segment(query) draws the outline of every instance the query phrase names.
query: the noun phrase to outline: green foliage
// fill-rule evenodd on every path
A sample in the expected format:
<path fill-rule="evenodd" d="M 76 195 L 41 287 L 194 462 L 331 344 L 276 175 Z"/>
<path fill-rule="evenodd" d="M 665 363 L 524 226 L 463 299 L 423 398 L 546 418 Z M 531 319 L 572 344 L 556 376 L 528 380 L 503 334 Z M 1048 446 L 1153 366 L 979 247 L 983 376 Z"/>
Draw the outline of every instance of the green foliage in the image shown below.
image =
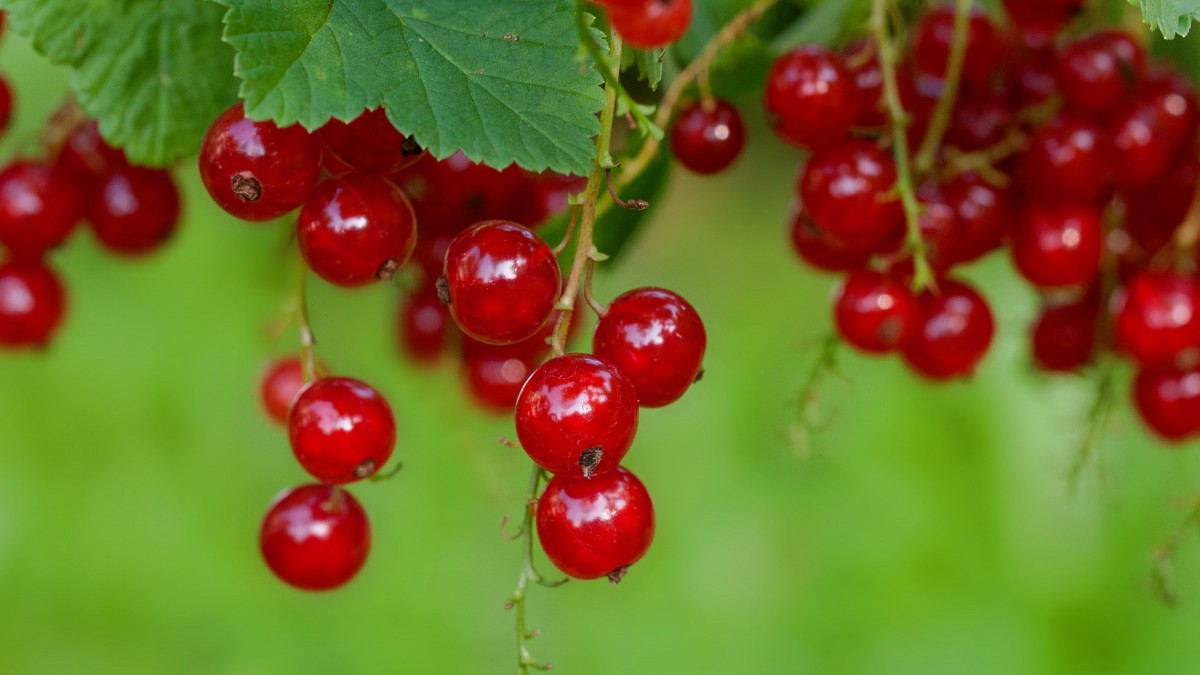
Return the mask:
<path fill-rule="evenodd" d="M 577 62 L 578 45 L 572 0 L 440 0 L 436 3 L 408 0 L 327 2 L 323 0 L 218 0 L 227 7 L 225 39 L 236 51 L 236 74 L 242 81 L 240 93 L 251 116 L 316 128 L 332 117 L 349 120 L 365 109 L 384 104 L 393 123 L 441 159 L 461 148 L 467 156 L 500 168 L 516 162 L 527 169 L 587 173 L 595 149 L 590 139 L 599 131 L 595 114 L 604 104 L 599 75 Z"/>
<path fill-rule="evenodd" d="M 102 135 L 123 148 L 134 162 L 163 166 L 195 152 L 209 123 L 235 100 L 235 83 L 229 76 L 233 62 L 233 52 L 220 42 L 220 8 L 205 2 L 153 2 L 146 0 L 6 0 L 0 4 L 10 15 L 13 32 L 30 37 L 36 49 L 53 62 L 73 67 L 71 86 L 85 112 L 100 120 Z"/>
<path fill-rule="evenodd" d="M 1190 29 L 1192 21 L 1200 17 L 1200 0 L 1129 0 L 1130 4 L 1138 5 L 1142 12 L 1145 23 L 1161 33 L 1164 38 L 1169 40 L 1179 36 L 1186 36 Z"/>

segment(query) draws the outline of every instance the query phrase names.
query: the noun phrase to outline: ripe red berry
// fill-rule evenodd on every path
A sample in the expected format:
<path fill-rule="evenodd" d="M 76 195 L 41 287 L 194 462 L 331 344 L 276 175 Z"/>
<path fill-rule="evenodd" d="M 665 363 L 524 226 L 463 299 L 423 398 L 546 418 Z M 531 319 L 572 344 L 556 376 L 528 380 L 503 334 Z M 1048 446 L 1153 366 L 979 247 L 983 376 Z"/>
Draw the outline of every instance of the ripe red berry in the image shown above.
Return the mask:
<path fill-rule="evenodd" d="M 330 485 L 310 484 L 286 490 L 277 495 L 264 518 L 259 535 L 260 550 L 269 568 L 280 580 L 300 589 L 314 591 L 334 589 L 351 580 L 363 566 L 370 548 L 371 534 L 367 516 L 358 501 L 343 489 Z"/>
<path fill-rule="evenodd" d="M 16 347 L 25 346 L 45 346 L 63 319 L 66 301 L 64 290 L 54 271 L 40 262 L 29 261 L 10 261 L 0 264 L 0 346 Z"/>
<path fill-rule="evenodd" d="M 521 218 L 530 212 L 529 201 L 538 199 L 535 181 L 530 174 L 514 165 L 501 171 L 471 160 L 459 152 L 446 159 L 438 161 L 426 155 L 413 166 L 392 175 L 391 180 L 403 189 L 411 201 L 421 227 L 422 239 L 444 234 L 454 235 L 476 223 L 487 220 L 508 220 L 525 223 Z M 443 262 L 439 257 L 438 270 Z"/>
<path fill-rule="evenodd" d="M 1058 92 L 1059 88 L 1055 54 L 1051 49 L 1029 49 L 1018 54 L 1017 59 L 1009 68 L 1007 74 L 1007 82 L 1016 108 L 1022 108 L 1043 103 Z"/>
<path fill-rule="evenodd" d="M 1087 286 L 1099 275 L 1104 235 L 1098 213 L 1087 207 L 1061 206 L 1056 208 L 1031 207 L 1023 220 L 1014 231 L 1011 246 L 1014 263 L 1023 277 L 1036 286 L 1047 288 L 1066 286 Z"/>
<path fill-rule="evenodd" d="M 790 231 L 793 249 L 802 260 L 818 270 L 835 272 L 856 269 L 866 265 L 873 253 L 873 249 L 849 249 L 816 227 L 806 211 L 798 207 L 793 207 Z"/>
<path fill-rule="evenodd" d="M 1113 167 L 1116 183 L 1124 188 L 1148 185 L 1162 177 L 1179 155 L 1192 150 L 1195 142 L 1199 113 L 1195 92 L 1185 78 L 1164 76 L 1153 83 L 1149 83 L 1114 119 L 1110 128 L 1114 153 Z"/>
<path fill-rule="evenodd" d="M 59 151 L 57 159 L 58 165 L 88 180 L 96 180 L 109 173 L 119 170 L 129 164 L 122 151 L 111 146 L 100 136 L 98 122 L 90 119 L 72 129 Z M 61 119 L 57 114 L 50 122 L 51 127 Z"/>
<path fill-rule="evenodd" d="M 322 150 L 319 140 L 297 125 L 280 128 L 270 121 L 259 122 L 245 118 L 243 106 L 239 103 L 219 116 L 209 128 L 200 151 L 199 167 L 201 177 L 210 195 L 221 208 L 235 217 L 249 221 L 265 221 L 281 216 L 299 207 L 315 186 L 320 173 Z"/>
<path fill-rule="evenodd" d="M 98 240 L 108 249 L 121 255 L 141 255 L 158 248 L 173 234 L 179 222 L 180 210 L 180 194 L 169 171 L 125 165 L 113 168 L 100 179 L 91 195 L 85 213 Z"/>
<path fill-rule="evenodd" d="M 334 484 L 348 483 L 374 475 L 392 455 L 396 438 L 396 426 L 390 407 L 381 395 L 369 385 L 355 379 L 343 377 L 320 378 L 303 390 L 295 400 L 288 417 L 289 438 L 294 453 L 305 470 L 322 482 Z"/>
<path fill-rule="evenodd" d="M 1171 272 L 1142 271 L 1133 275 L 1124 286 L 1113 293 L 1111 308 L 1114 319 L 1114 332 L 1117 345 L 1136 361 L 1147 366 L 1172 365 L 1184 351 L 1194 351 L 1200 344 L 1200 285 L 1192 276 Z"/>
<path fill-rule="evenodd" d="M 1137 373 L 1132 390 L 1135 408 L 1148 427 L 1165 440 L 1176 442 L 1200 434 L 1200 370 L 1194 368 L 1185 370 L 1158 367 L 1160 368 L 1143 368 Z"/>
<path fill-rule="evenodd" d="M 512 343 L 528 338 L 541 329 L 553 311 L 560 288 L 561 277 L 557 262 L 549 246 L 529 229 L 510 221 L 486 221 L 477 224 L 455 238 L 446 254 L 445 267 L 445 288 L 451 314 L 462 331 L 478 340 L 496 344 Z"/>
<path fill-rule="evenodd" d="M 944 79 L 948 65 L 949 54 L 954 35 L 954 9 L 949 7 L 937 7 L 926 12 L 915 29 L 912 50 L 914 65 L 919 71 L 940 79 Z M 979 8 L 971 8 L 968 20 L 967 49 L 961 76 L 964 82 L 981 87 L 986 86 L 990 77 L 999 71 L 1005 56 L 1005 48 L 998 36 L 995 28 L 985 14 Z"/>
<path fill-rule="evenodd" d="M 431 282 L 404 298 L 399 308 L 397 319 L 399 343 L 403 352 L 412 360 L 421 364 L 431 364 L 439 360 L 447 345 L 451 320 L 447 308 L 441 304 L 436 289 Z"/>
<path fill-rule="evenodd" d="M 891 157 L 871 142 L 855 139 L 815 152 L 809 157 L 799 178 L 798 193 L 805 208 L 818 228 L 851 248 L 867 248 L 885 239 L 903 226 L 903 214 L 900 203 L 891 194 L 896 179 L 895 166 Z"/>
<path fill-rule="evenodd" d="M 549 348 L 543 340 L 539 345 L 536 336 L 525 341 L 504 345 L 487 344 L 465 336 L 462 342 L 462 356 L 466 385 L 473 399 L 487 411 L 512 413 L 524 384 L 549 352 Z"/>
<path fill-rule="evenodd" d="M 839 333 L 848 343 L 867 352 L 884 353 L 897 348 L 905 342 L 917 324 L 917 301 L 906 285 L 879 273 L 866 270 L 860 270 L 849 273 L 835 297 L 834 317 Z"/>
<path fill-rule="evenodd" d="M 1158 181 L 1142 187 L 1123 191 L 1125 211 L 1124 227 L 1137 249 L 1131 252 L 1133 260 L 1144 263 L 1171 242 L 1176 230 L 1186 217 L 1200 178 L 1200 161 L 1185 152 L 1184 160 L 1169 168 Z"/>
<path fill-rule="evenodd" d="M 765 87 L 764 104 L 768 120 L 775 133 L 788 142 L 798 146 L 815 149 L 841 143 L 860 112 L 855 81 L 837 55 L 822 47 L 814 45 L 802 45 L 778 57 L 769 71 Z"/>
<path fill-rule="evenodd" d="M 879 129 L 886 125 L 882 96 L 882 88 L 883 80 L 874 43 L 864 38 L 851 43 L 840 52 L 843 62 L 855 86 L 858 109 L 853 126 L 868 129 Z"/>
<path fill-rule="evenodd" d="M 954 108 L 946 136 L 947 142 L 960 150 L 969 152 L 982 150 L 998 143 L 1003 139 L 1013 120 L 1012 112 L 1006 102 L 998 96 L 981 96 L 977 95 L 960 99 Z"/>
<path fill-rule="evenodd" d="M 330 154 L 356 170 L 376 174 L 388 174 L 410 166 L 420 159 L 423 149 L 412 139 L 399 132 L 392 124 L 382 107 L 362 113 L 348 123 L 335 119 L 331 120 L 317 131 L 325 145 L 327 162 Z"/>
<path fill-rule="evenodd" d="M 6 246 L 13 257 L 37 257 L 46 251 L 63 243 L 82 217 L 82 196 L 80 187 L 69 174 L 53 165 L 41 162 L 18 160 L 11 163 L 0 172 L 0 244 Z"/>
<path fill-rule="evenodd" d="M 289 411 L 293 402 L 306 385 L 302 361 L 298 356 L 285 356 L 273 361 L 263 373 L 260 383 L 260 399 L 264 409 L 270 419 L 280 424 L 286 424 Z M 315 373 L 316 377 L 324 377 L 329 370 L 321 362 L 315 362 Z"/>
<path fill-rule="evenodd" d="M 947 205 L 954 211 L 958 228 L 963 234 L 964 239 L 963 262 L 971 261 L 1000 246 L 1016 220 L 1016 200 L 1011 189 L 995 185 L 972 173 L 960 173 L 941 187 L 941 192 Z"/>
<path fill-rule="evenodd" d="M 1009 17 L 1014 23 L 1023 28 L 1049 32 L 1055 32 L 1076 13 L 1081 9 L 1082 0 L 1003 0 L 1004 7 Z"/>
<path fill-rule="evenodd" d="M 568 354 L 550 360 L 537 369 L 524 385 L 517 402 L 515 423 L 518 439 L 530 458 L 551 473 L 572 476 L 599 475 L 616 467 L 632 445 L 638 425 L 638 391 L 617 367 L 599 357 L 583 354 Z"/>
<path fill-rule="evenodd" d="M 704 175 L 714 174 L 725 170 L 737 159 L 745 143 L 745 130 L 741 115 L 735 107 L 723 100 L 715 100 L 712 110 L 706 110 L 700 102 L 693 103 L 680 112 L 671 129 L 671 147 L 673 155 L 683 166 L 696 173 Z"/>
<path fill-rule="evenodd" d="M 938 280 L 938 290 L 925 292 L 918 297 L 917 325 L 902 347 L 904 359 L 917 373 L 929 379 L 940 380 L 970 375 L 987 352 L 994 333 L 994 319 L 986 302 L 971 286 L 949 279 Z"/>
<path fill-rule="evenodd" d="M 666 46 L 676 41 L 686 33 L 691 22 L 693 11 L 692 0 L 647 0 L 639 3 L 619 3 L 629 7 L 618 7 L 617 3 L 609 4 L 609 18 L 613 29 L 631 46 L 641 49 L 654 49 Z"/>
<path fill-rule="evenodd" d="M 580 579 L 591 579 L 607 576 L 613 584 L 619 582 L 631 566 L 643 557 L 652 543 L 655 527 L 653 503 L 643 484 L 633 473 L 622 467 L 616 467 L 613 471 L 588 479 L 557 475 L 549 481 L 537 504 L 536 524 L 538 537 L 548 558 L 565 574 Z"/>
<path fill-rule="evenodd" d="M 13 95 L 9 84 L 6 78 L 0 76 L 0 134 L 6 131 L 11 120 L 12 112 L 14 107 L 13 102 Z"/>
<path fill-rule="evenodd" d="M 411 256 L 417 237 L 416 219 L 412 208 L 402 191 L 384 178 L 372 174 L 354 173 L 322 181 L 305 203 L 297 222 L 297 239 L 300 250 L 310 268 L 328 282 L 345 287 L 355 287 L 390 278 Z"/>
<path fill-rule="evenodd" d="M 1040 202 L 1054 204 L 1074 202 L 1086 205 L 1094 204 L 1107 188 L 1113 159 L 1109 137 L 1100 126 L 1082 119 L 1058 116 L 1040 127 L 1031 135 L 1021 158 L 1022 181 L 1031 196 Z"/>
<path fill-rule="evenodd" d="M 1073 372 L 1090 363 L 1096 342 L 1096 329 L 1098 310 L 1097 302 L 1090 297 L 1069 302 L 1044 305 L 1039 316 L 1031 328 L 1032 352 L 1035 364 L 1040 370 L 1055 372 Z"/>
<path fill-rule="evenodd" d="M 660 288 L 640 288 L 626 292 L 612 301 L 597 324 L 593 338 L 593 350 L 595 355 L 613 364 L 634 386 L 639 404 L 643 407 L 661 407 L 678 400 L 696 379 L 700 371 L 706 347 L 706 333 L 700 316 L 688 302 L 676 293 Z"/>
<path fill-rule="evenodd" d="M 1076 113 L 1096 119 L 1105 119 L 1119 107 L 1120 103 L 1134 93 L 1144 70 L 1145 56 L 1142 47 L 1127 34 L 1116 31 L 1101 31 L 1090 35 L 1068 45 L 1059 53 L 1058 73 L 1065 106 Z"/>

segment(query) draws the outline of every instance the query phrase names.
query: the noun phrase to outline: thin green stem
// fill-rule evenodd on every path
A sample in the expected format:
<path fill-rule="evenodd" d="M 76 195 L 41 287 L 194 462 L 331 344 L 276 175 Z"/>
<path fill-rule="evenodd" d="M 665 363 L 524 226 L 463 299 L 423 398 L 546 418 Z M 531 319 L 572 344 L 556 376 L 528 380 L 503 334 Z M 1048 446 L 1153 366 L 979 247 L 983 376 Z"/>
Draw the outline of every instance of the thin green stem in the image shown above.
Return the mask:
<path fill-rule="evenodd" d="M 942 92 L 932 113 L 928 128 L 912 163 L 917 175 L 924 176 L 932 170 L 937 151 L 947 128 L 960 85 L 969 36 L 969 24 L 971 0 L 956 0 L 953 27 L 953 36 L 948 57 Z"/>
<path fill-rule="evenodd" d="M 1103 464 L 1100 456 L 1110 417 L 1116 401 L 1116 375 L 1117 359 L 1111 355 L 1103 355 L 1099 360 L 1096 373 L 1094 398 L 1088 414 L 1088 425 L 1068 472 L 1068 489 L 1071 494 L 1076 493 L 1084 470 L 1090 463 L 1095 462 L 1103 480 Z"/>
<path fill-rule="evenodd" d="M 836 371 L 837 357 L 841 342 L 836 332 L 832 332 L 822 340 L 818 358 L 806 377 L 798 395 L 796 416 L 788 431 L 788 437 L 794 452 L 799 457 L 808 457 L 813 453 L 812 436 L 820 427 L 822 423 L 819 417 L 820 387 L 825 378 Z"/>
<path fill-rule="evenodd" d="M 549 670 L 550 664 L 536 661 L 529 650 L 528 642 L 536 636 L 536 631 L 529 631 L 526 622 L 526 593 L 530 582 L 548 586 L 562 585 L 565 581 L 547 582 L 535 568 L 533 562 L 533 544 L 534 538 L 533 521 L 540 484 L 545 477 L 545 471 L 534 463 L 530 476 L 524 507 L 524 513 L 517 538 L 522 539 L 523 562 L 517 582 L 506 606 L 514 611 L 517 642 L 517 674 L 528 675 L 530 667 L 536 670 Z"/>
<path fill-rule="evenodd" d="M 1167 537 L 1154 552 L 1150 576 L 1152 587 L 1156 595 L 1164 604 L 1175 605 L 1178 601 L 1178 596 L 1173 583 L 1173 558 L 1184 536 L 1188 530 L 1200 526 L 1200 496 L 1192 498 L 1190 506 L 1183 520 Z"/>
<path fill-rule="evenodd" d="M 315 350 L 315 337 L 310 324 L 308 308 L 307 285 L 308 269 L 304 260 L 298 256 L 297 261 L 298 273 L 296 295 L 296 308 L 301 354 L 301 363 L 303 375 L 305 382 L 310 382 L 316 379 Z"/>
<path fill-rule="evenodd" d="M 914 264 L 913 289 L 923 291 L 932 281 L 932 272 L 926 256 L 926 247 L 920 231 L 920 206 L 916 198 L 906 131 L 908 118 L 901 101 L 896 73 L 897 55 L 896 47 L 889 34 L 887 15 L 889 0 L 873 0 L 869 23 L 878 50 L 884 97 L 887 107 L 893 139 L 893 153 L 896 165 L 897 179 L 895 190 L 898 194 L 904 213 L 907 227 L 906 244 Z"/>

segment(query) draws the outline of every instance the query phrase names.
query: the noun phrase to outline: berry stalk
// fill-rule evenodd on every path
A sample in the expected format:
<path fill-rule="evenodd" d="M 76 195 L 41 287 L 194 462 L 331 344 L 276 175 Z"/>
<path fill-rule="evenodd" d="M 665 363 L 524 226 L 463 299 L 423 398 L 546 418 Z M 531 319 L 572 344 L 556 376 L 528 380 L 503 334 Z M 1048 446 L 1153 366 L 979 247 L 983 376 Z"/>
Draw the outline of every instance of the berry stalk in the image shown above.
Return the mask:
<path fill-rule="evenodd" d="M 527 629 L 525 608 L 525 594 L 530 581 L 547 586 L 557 586 L 566 581 L 548 582 L 537 571 L 533 564 L 533 543 L 534 539 L 533 520 L 539 488 L 546 473 L 534 463 L 531 473 L 518 538 L 522 539 L 523 562 L 516 586 L 506 606 L 514 611 L 517 637 L 517 674 L 528 675 L 530 667 L 539 670 L 548 670 L 551 664 L 536 662 L 528 647 L 528 642 L 537 634 Z"/>
<path fill-rule="evenodd" d="M 932 169 L 938 148 L 948 127 L 952 110 L 958 94 L 967 48 L 969 29 L 969 12 L 972 0 L 956 0 L 953 28 L 953 36 L 948 56 L 942 92 L 932 113 L 928 127 L 913 161 L 913 167 L 918 175 L 925 175 Z"/>

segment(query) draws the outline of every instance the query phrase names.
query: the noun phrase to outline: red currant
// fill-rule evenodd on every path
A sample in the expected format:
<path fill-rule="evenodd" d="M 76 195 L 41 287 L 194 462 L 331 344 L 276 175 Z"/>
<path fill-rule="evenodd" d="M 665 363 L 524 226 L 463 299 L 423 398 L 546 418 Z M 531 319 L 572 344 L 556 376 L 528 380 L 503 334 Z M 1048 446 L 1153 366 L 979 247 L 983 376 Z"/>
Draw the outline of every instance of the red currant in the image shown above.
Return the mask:
<path fill-rule="evenodd" d="M 316 132 L 325 143 L 327 163 L 330 156 L 335 157 L 354 169 L 364 172 L 378 174 L 389 174 L 416 163 L 424 151 L 414 140 L 399 132 L 392 124 L 383 108 L 365 111 L 348 123 L 335 119 L 331 120 Z"/>
<path fill-rule="evenodd" d="M 912 50 L 915 67 L 920 71 L 940 79 L 944 79 L 954 35 L 954 9 L 947 7 L 940 7 L 926 11 L 915 29 Z M 972 8 L 968 19 L 967 50 L 961 75 L 964 82 L 982 87 L 1000 68 L 1004 59 L 1005 49 L 998 36 L 995 28 L 985 14 L 977 8 Z"/>
<path fill-rule="evenodd" d="M 841 53 L 846 68 L 855 86 L 858 109 L 853 126 L 868 129 L 881 129 L 886 123 L 882 102 L 882 88 L 883 80 L 874 43 L 865 39 L 860 39 L 849 44 Z"/>
<path fill-rule="evenodd" d="M 98 240 L 111 251 L 125 255 L 140 255 L 158 248 L 173 234 L 179 222 L 180 210 L 180 194 L 169 171 L 124 165 L 113 169 L 101 178 L 96 186 L 86 210 L 86 215 Z"/>
<path fill-rule="evenodd" d="M 655 49 L 664 47 L 676 41 L 685 34 L 691 22 L 693 11 L 692 0 L 648 0 L 627 8 L 618 8 L 616 4 L 610 5 L 609 18 L 613 29 L 631 46 L 641 49 Z"/>
<path fill-rule="evenodd" d="M 1117 109 L 1120 103 L 1134 93 L 1144 69 L 1145 57 L 1142 47 L 1128 35 L 1118 31 L 1101 31 L 1088 36 L 1066 46 L 1060 54 L 1058 64 L 1059 79 L 1066 107 L 1082 115 L 1103 119 Z"/>
<path fill-rule="evenodd" d="M 451 314 L 462 331 L 480 341 L 498 344 L 517 342 L 533 335 L 546 323 L 556 305 L 561 279 L 558 264 L 549 246 L 529 229 L 510 221 L 484 221 L 455 237 L 446 254 L 445 267 L 445 288 Z"/>
<path fill-rule="evenodd" d="M 815 149 L 841 143 L 860 112 L 855 80 L 837 55 L 822 47 L 814 45 L 802 45 L 777 58 L 768 73 L 764 96 L 764 104 L 768 120 L 775 133 L 788 142 L 798 146 Z"/>
<path fill-rule="evenodd" d="M 674 156 L 684 166 L 695 173 L 706 175 L 718 173 L 729 167 L 737 158 L 745 143 L 745 131 L 741 116 L 737 109 L 726 101 L 715 100 L 712 110 L 707 110 L 699 101 L 681 110 L 671 130 L 671 148 Z"/>
<path fill-rule="evenodd" d="M 13 96 L 10 86 L 6 78 L 0 76 L 0 135 L 6 130 L 11 120 L 12 112 L 14 107 Z"/>
<path fill-rule="evenodd" d="M 862 249 L 849 249 L 816 227 L 807 212 L 801 208 L 793 207 L 790 231 L 793 248 L 799 257 L 809 265 L 819 270 L 835 272 L 856 269 L 867 264 L 873 252 L 870 248 Z"/>
<path fill-rule="evenodd" d="M 1081 8 L 1082 0 L 1003 0 L 1004 7 L 1009 17 L 1014 23 L 1023 28 L 1052 32 L 1056 31 L 1074 15 Z"/>
<path fill-rule="evenodd" d="M 518 398 L 515 419 L 516 432 L 522 446 L 533 461 L 552 473 L 573 476 L 599 475 L 616 467 L 632 445 L 638 424 L 638 401 L 636 388 L 617 367 L 598 357 L 582 354 L 569 354 L 547 361 L 527 380 Z"/>
<path fill-rule="evenodd" d="M 859 270 L 850 273 L 835 296 L 834 317 L 839 334 L 850 344 L 867 352 L 884 353 L 897 348 L 904 343 L 917 324 L 917 301 L 906 285 L 877 272 Z"/>
<path fill-rule="evenodd" d="M 0 345 L 12 347 L 25 346 L 44 346 L 60 324 L 65 311 L 65 292 L 56 274 L 42 262 L 28 261 L 11 261 L 0 264 Z"/>
<path fill-rule="evenodd" d="M 1039 370 L 1057 372 L 1075 372 L 1090 362 L 1096 344 L 1097 304 L 1091 297 L 1064 303 L 1046 304 L 1032 327 L 1032 351 L 1035 363 Z"/>
<path fill-rule="evenodd" d="M 886 238 L 903 226 L 903 214 L 900 203 L 890 195 L 896 180 L 895 166 L 891 157 L 871 142 L 855 139 L 812 153 L 799 177 L 798 192 L 801 200 L 815 225 L 824 232 L 853 248 L 865 248 Z"/>
<path fill-rule="evenodd" d="M 606 576 L 615 584 L 622 579 L 630 566 L 642 559 L 652 543 L 655 529 L 654 506 L 644 485 L 633 473 L 622 467 L 616 467 L 613 471 L 588 479 L 557 475 L 549 481 L 537 504 L 536 522 L 538 537 L 548 558 L 565 574 L 580 579 L 592 579 Z"/>
<path fill-rule="evenodd" d="M 433 284 L 427 284 L 405 298 L 398 313 L 398 332 L 402 350 L 409 358 L 418 363 L 431 364 L 439 360 L 447 344 L 451 322 L 448 310 L 440 302 L 436 289 Z"/>
<path fill-rule="evenodd" d="M 1189 150 L 1193 147 L 1197 132 L 1198 108 L 1195 92 L 1183 78 L 1167 76 L 1147 85 L 1113 121 L 1111 128 L 1114 157 L 1113 166 L 1116 183 L 1125 188 L 1147 185 L 1159 179 L 1171 166 L 1182 149 Z"/>
<path fill-rule="evenodd" d="M 514 165 L 500 171 L 486 165 L 473 162 L 460 152 L 444 160 L 437 161 L 427 156 L 408 169 L 393 174 L 392 179 L 410 198 L 422 229 L 422 237 L 438 234 L 456 234 L 477 222 L 496 219 L 524 222 L 520 218 L 529 212 L 529 202 L 537 198 L 532 176 Z"/>
<path fill-rule="evenodd" d="M 80 187 L 69 174 L 53 165 L 40 162 L 19 160 L 11 163 L 0 172 L 0 241 L 14 257 L 36 257 L 46 251 L 63 243 L 82 217 L 82 196 Z"/>
<path fill-rule="evenodd" d="M 260 398 L 264 409 L 270 419 L 281 424 L 286 424 L 289 411 L 293 402 L 306 385 L 302 361 L 298 356 L 286 356 L 273 361 L 262 375 L 260 386 Z M 314 365 L 316 377 L 324 377 L 328 372 L 327 366 L 317 361 Z"/>
<path fill-rule="evenodd" d="M 259 537 L 260 549 L 268 566 L 279 579 L 297 588 L 313 591 L 333 589 L 346 583 L 356 575 L 364 564 L 370 548 L 371 537 L 368 519 L 361 505 L 351 494 L 338 487 L 316 484 L 310 484 L 283 491 L 272 502 L 262 524 Z"/>
<path fill-rule="evenodd" d="M 1042 126 L 1032 134 L 1021 158 L 1022 181 L 1034 198 L 1042 202 L 1056 204 L 1067 202 L 1094 204 L 1105 192 L 1112 163 L 1111 145 L 1107 134 L 1098 126 L 1085 120 L 1058 116 Z"/>
<path fill-rule="evenodd" d="M 209 128 L 200 151 L 200 175 L 209 193 L 220 207 L 235 217 L 249 221 L 267 221 L 283 215 L 299 207 L 315 186 L 320 172 L 322 151 L 320 141 L 297 125 L 281 128 L 269 121 L 258 122 L 245 117 L 243 106 L 239 103 L 218 117 Z"/>
<path fill-rule="evenodd" d="M 474 400 L 488 411 L 511 413 L 517 401 L 523 385 L 549 352 L 549 348 L 543 341 L 538 345 L 536 336 L 525 341 L 504 345 L 490 345 L 465 336 L 462 343 L 462 356 L 467 387 Z"/>
<path fill-rule="evenodd" d="M 1125 285 L 1113 293 L 1111 307 L 1114 318 L 1114 331 L 1117 345 L 1136 361 L 1149 366 L 1170 365 L 1186 350 L 1195 350 L 1200 344 L 1200 284 L 1191 276 L 1170 272 L 1142 271 L 1132 276 Z"/>
<path fill-rule="evenodd" d="M 938 280 L 938 290 L 925 292 L 918 297 L 917 323 L 908 340 L 902 346 L 904 359 L 917 373 L 930 379 L 941 380 L 970 375 L 987 352 L 994 333 L 994 319 L 986 302 L 971 286 L 949 279 Z"/>
<path fill-rule="evenodd" d="M 369 385 L 355 379 L 343 377 L 320 378 L 301 391 L 291 407 L 288 419 L 289 440 L 296 457 L 305 470 L 322 482 L 334 484 L 348 483 L 374 475 L 392 455 L 396 438 L 396 426 L 390 407 L 381 395 Z"/>
<path fill-rule="evenodd" d="M 706 332 L 700 317 L 693 307 L 678 294 L 659 288 L 639 288 L 620 295 L 609 305 L 597 325 L 593 338 L 593 352 L 617 367 L 634 386 L 639 404 L 644 407 L 661 407 L 678 400 L 696 379 L 700 371 L 706 347 Z"/>
<path fill-rule="evenodd" d="M 1133 398 L 1136 409 L 1147 426 L 1165 440 L 1177 442 L 1200 433 L 1200 369 L 1177 370 L 1170 368 L 1143 368 L 1138 372 L 1133 384 Z"/>
<path fill-rule="evenodd" d="M 88 120 L 73 129 L 67 137 L 60 150 L 57 159 L 59 165 L 86 179 L 95 180 L 105 175 L 118 170 L 128 165 L 128 161 L 122 151 L 111 146 L 100 136 L 98 123 L 94 120 Z M 51 126 L 57 120 L 51 119 Z"/>
<path fill-rule="evenodd" d="M 1013 234 L 1011 249 L 1015 265 L 1024 278 L 1038 287 L 1085 286 L 1091 283 L 1099 274 L 1103 241 L 1104 237 L 1099 214 L 1087 207 L 1064 206 L 1056 208 L 1030 208 L 1024 221 L 1020 223 Z"/>
<path fill-rule="evenodd" d="M 412 208 L 402 191 L 385 179 L 371 174 L 355 173 L 325 180 L 305 202 L 297 223 L 297 239 L 300 250 L 311 269 L 328 282 L 345 287 L 355 287 L 390 278 L 411 256 L 417 237 L 416 219 Z"/>

